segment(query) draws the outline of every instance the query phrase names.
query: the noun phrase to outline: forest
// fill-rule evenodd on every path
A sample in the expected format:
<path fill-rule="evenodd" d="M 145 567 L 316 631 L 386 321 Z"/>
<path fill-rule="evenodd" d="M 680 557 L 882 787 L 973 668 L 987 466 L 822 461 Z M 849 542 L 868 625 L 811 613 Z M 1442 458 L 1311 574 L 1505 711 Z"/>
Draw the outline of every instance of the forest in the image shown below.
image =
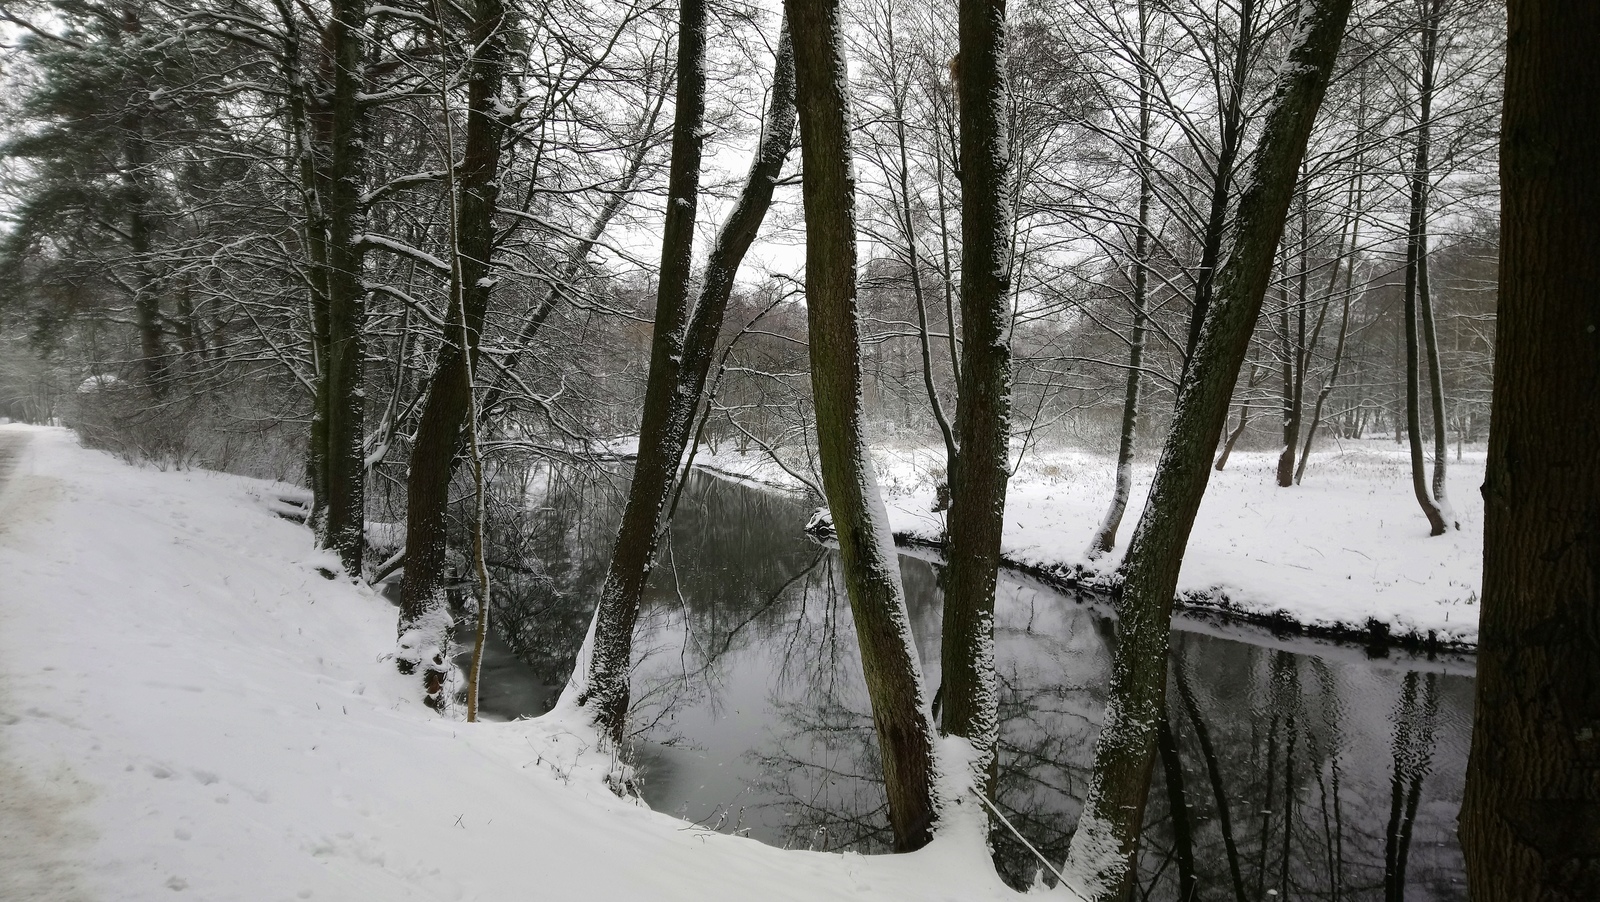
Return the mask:
<path fill-rule="evenodd" d="M 694 826 L 789 848 L 915 856 L 942 847 L 998 888 L 1087 900 L 1247 898 L 1600 899 L 1600 405 L 1600 10 L 1586 0 L 230 0 L 0 0 L 0 420 L 70 429 L 82 445 L 158 476 L 241 478 L 326 584 L 378 598 L 390 631 L 377 666 L 423 721 L 583 736 L 593 783 Z M 24 480 L 54 432 L 17 432 L 0 456 Z M 83 566 L 120 572 L 102 547 Z M 801 881 L 794 898 L 836 897 Z"/>

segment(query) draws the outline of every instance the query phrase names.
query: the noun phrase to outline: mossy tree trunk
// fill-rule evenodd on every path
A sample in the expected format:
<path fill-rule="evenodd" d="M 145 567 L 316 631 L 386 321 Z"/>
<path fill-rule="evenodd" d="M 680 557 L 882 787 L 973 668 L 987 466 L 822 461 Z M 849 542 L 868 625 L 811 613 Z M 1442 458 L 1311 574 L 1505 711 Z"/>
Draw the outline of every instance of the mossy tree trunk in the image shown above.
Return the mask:
<path fill-rule="evenodd" d="M 933 729 L 900 579 L 898 560 L 866 440 L 862 398 L 861 336 L 856 279 L 855 191 L 843 24 L 839 0 L 785 0 L 793 33 L 804 180 L 802 190 L 806 228 L 806 287 L 811 371 L 823 485 L 836 530 L 881 758 L 896 851 L 911 851 L 928 843 L 935 818 Z"/>
<path fill-rule="evenodd" d="M 964 738 L 972 746 L 970 787 L 991 796 L 997 761 L 998 725 L 998 684 L 994 666 L 994 607 L 1010 460 L 1011 358 L 1011 210 L 1008 193 L 1010 165 L 1006 123 L 1006 8 L 1004 0 L 961 0 L 958 8 L 960 56 L 959 98 L 962 202 L 962 273 L 960 290 L 962 374 L 955 423 L 958 456 L 953 466 L 942 636 L 942 728 L 945 734 Z M 952 804 L 973 804 L 972 799 L 946 800 Z"/>

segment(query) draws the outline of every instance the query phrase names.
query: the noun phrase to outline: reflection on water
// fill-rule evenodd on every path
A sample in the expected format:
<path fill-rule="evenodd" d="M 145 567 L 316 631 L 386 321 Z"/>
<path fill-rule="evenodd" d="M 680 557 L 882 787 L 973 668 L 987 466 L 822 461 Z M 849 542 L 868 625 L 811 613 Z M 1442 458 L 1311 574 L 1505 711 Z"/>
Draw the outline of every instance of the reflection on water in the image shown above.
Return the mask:
<path fill-rule="evenodd" d="M 1194 885 L 1202 898 L 1465 899 L 1462 859 L 1454 834 L 1472 713 L 1471 664 L 1396 657 L 1190 622 L 1173 635 L 1167 712 L 1140 851 L 1142 896 L 1178 900 Z M 737 833 L 785 847 L 882 852 L 891 844 L 869 710 L 836 555 L 801 535 L 806 503 L 696 474 L 684 494 L 640 621 L 633 721 L 647 802 L 708 830 Z M 1104 612 L 1028 580 L 1003 579 L 997 606 L 997 656 L 1002 685 L 1002 754 L 997 804 L 1014 826 L 1053 862 L 1062 861 L 1084 794 L 1116 634 Z M 614 486 L 545 474 L 527 488 L 536 510 L 519 528 L 502 527 L 503 560 L 538 560 L 540 567 L 497 567 L 497 623 L 507 642 L 487 659 L 483 711 L 509 717 L 545 711 L 568 672 L 602 576 L 618 510 Z M 938 674 L 940 598 L 936 565 L 909 554 L 901 559 L 914 633 L 928 674 Z M 1003 875 L 1018 887 L 1033 882 L 1040 865 L 1011 834 L 995 832 L 996 861 Z"/>

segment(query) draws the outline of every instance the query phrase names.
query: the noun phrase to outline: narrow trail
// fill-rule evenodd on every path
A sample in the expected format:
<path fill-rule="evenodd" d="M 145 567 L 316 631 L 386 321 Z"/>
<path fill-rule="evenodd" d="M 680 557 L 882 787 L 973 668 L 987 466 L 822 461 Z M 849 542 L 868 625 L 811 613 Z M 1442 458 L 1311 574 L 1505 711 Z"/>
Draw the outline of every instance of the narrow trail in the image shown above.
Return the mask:
<path fill-rule="evenodd" d="M 5 649 L 9 644 L 26 640 L 8 634 L 7 600 L 0 573 L 0 901 L 23 900 L 42 902 L 86 902 L 94 897 L 83 888 L 81 857 L 93 834 L 73 816 L 73 809 L 85 800 L 90 790 L 66 769 L 47 774 L 22 765 L 8 749 L 8 732 L 28 717 L 40 716 L 34 709 L 22 710 L 6 689 L 18 682 L 8 670 Z M 25 528 L 26 512 L 16 480 L 31 436 L 23 429 L 0 427 L 0 545 L 8 542 L 17 530 Z"/>

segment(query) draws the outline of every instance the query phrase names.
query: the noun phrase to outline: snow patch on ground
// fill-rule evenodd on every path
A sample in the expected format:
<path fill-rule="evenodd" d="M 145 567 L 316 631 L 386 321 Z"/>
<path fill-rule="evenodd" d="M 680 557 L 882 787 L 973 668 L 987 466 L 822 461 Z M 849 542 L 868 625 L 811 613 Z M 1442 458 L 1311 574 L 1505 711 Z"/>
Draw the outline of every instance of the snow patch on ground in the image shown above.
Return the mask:
<path fill-rule="evenodd" d="M 514 723 L 469 725 L 424 708 L 417 683 L 394 671 L 395 608 L 365 588 L 319 574 L 306 529 L 276 516 L 262 501 L 285 496 L 281 485 L 204 472 L 161 473 L 80 448 L 66 430 L 3 426 L 0 439 L 22 431 L 30 439 L 0 496 L 0 760 L 0 898 L 121 900 L 480 899 L 706 900 L 787 899 L 976 900 L 1013 898 L 978 849 L 955 854 L 943 841 L 913 855 L 872 857 L 778 850 L 747 839 L 710 833 L 611 794 L 603 782 L 616 763 L 597 749 L 591 733 L 556 716 Z"/>

